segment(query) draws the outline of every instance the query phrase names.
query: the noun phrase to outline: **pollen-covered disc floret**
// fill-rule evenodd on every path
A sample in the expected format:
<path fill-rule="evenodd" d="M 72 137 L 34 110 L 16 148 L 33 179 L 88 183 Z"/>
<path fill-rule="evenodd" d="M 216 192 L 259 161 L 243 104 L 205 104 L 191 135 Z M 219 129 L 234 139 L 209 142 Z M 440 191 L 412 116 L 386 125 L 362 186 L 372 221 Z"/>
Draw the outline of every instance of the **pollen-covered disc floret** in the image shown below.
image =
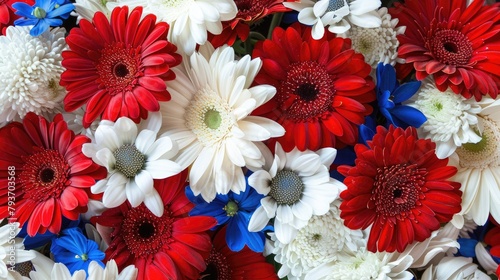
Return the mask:
<path fill-rule="evenodd" d="M 458 173 L 452 178 L 462 184 L 463 197 L 462 202 L 462 210 L 460 213 L 468 216 L 472 218 L 477 225 L 484 225 L 487 221 L 490 214 L 496 220 L 500 220 L 500 190 L 498 186 L 500 182 L 500 143 L 500 119 L 498 116 L 498 110 L 500 110 L 500 101 L 489 98 L 484 98 L 480 103 L 482 108 L 478 115 L 478 124 L 476 130 L 481 140 L 476 143 L 467 143 L 458 148 L 454 154 L 450 157 L 451 163 L 458 168 Z"/>
<path fill-rule="evenodd" d="M 307 225 L 313 215 L 324 215 L 330 210 L 330 203 L 334 201 L 345 187 L 342 183 L 330 177 L 328 170 L 336 155 L 336 150 L 332 148 L 326 148 L 313 152 L 309 150 L 300 152 L 297 148 L 286 154 L 281 146 L 277 142 L 274 160 L 271 166 L 267 166 L 262 170 L 256 170 L 249 178 L 247 183 L 258 192 L 267 196 L 261 199 L 261 205 L 252 216 L 248 227 L 250 231 L 260 231 L 266 226 L 271 218 L 275 218 L 274 223 L 276 237 L 282 245 L 290 243 L 299 230 Z"/>
<path fill-rule="evenodd" d="M 461 96 L 454 93 L 450 90 L 442 92 L 436 88 L 432 79 L 428 79 L 408 104 L 418 109 L 426 116 L 427 120 L 418 130 L 420 136 L 431 140 L 436 143 L 436 153 L 439 158 L 447 158 L 459 147 L 466 143 L 474 143 L 479 141 L 480 137 L 477 132 L 478 119 L 477 115 L 481 110 L 480 105 L 473 100 L 468 100 Z"/>
<path fill-rule="evenodd" d="M 0 36 L 0 124 L 15 120 L 21 120 L 29 111 L 48 117 L 62 110 L 61 103 L 66 94 L 66 90 L 59 85 L 60 76 L 64 69 L 61 64 L 62 58 L 61 52 L 68 48 L 64 38 L 65 30 L 61 28 L 55 28 L 36 37 L 30 36 L 30 27 L 18 26 L 12 26 L 7 29 L 7 36 Z"/>

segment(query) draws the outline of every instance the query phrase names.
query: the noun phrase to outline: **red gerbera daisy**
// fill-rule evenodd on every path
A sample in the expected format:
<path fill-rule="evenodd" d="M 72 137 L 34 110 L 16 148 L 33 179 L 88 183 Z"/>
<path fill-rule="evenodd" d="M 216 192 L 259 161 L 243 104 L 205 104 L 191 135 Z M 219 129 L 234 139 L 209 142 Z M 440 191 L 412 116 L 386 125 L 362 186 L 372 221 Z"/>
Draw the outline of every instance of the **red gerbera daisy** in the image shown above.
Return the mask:
<path fill-rule="evenodd" d="M 263 66 L 255 80 L 257 84 L 269 84 L 276 87 L 277 93 L 271 100 L 256 110 L 254 114 L 262 115 L 278 122 L 285 128 L 286 132 L 284 136 L 277 139 L 287 152 L 292 150 L 295 146 L 302 151 L 307 149 L 316 150 L 322 147 L 340 147 L 345 144 L 352 145 L 357 141 L 358 125 L 364 123 L 364 117 L 372 112 L 372 108 L 368 103 L 375 100 L 374 85 L 370 76 L 371 67 L 365 62 L 362 55 L 354 52 L 351 48 L 351 43 L 350 39 L 336 38 L 329 32 L 319 40 L 312 39 L 310 27 L 304 27 L 299 24 L 294 24 L 285 31 L 281 28 L 276 28 L 273 33 L 272 39 L 258 42 L 255 47 L 253 56 L 262 58 Z"/>
<path fill-rule="evenodd" d="M 251 250 L 245 246 L 241 251 L 237 252 L 231 251 L 227 245 L 225 237 L 227 227 L 222 227 L 213 238 L 213 247 L 208 258 L 206 260 L 207 269 L 200 274 L 200 279 L 237 280 L 264 280 L 279 279 L 274 269 L 274 266 L 267 262 L 264 256 Z"/>
<path fill-rule="evenodd" d="M 182 57 L 175 53 L 177 47 L 166 40 L 169 27 L 167 23 L 161 22 L 156 24 L 156 17 L 151 14 L 146 15 L 141 21 L 142 7 L 137 7 L 129 14 L 128 7 L 116 7 L 112 12 L 110 22 L 103 13 L 97 12 L 93 19 L 93 24 L 83 18 L 80 22 L 80 28 L 72 28 L 66 40 L 71 50 L 62 52 L 63 60 L 61 65 L 67 69 L 61 76 L 61 85 L 66 87 L 68 92 L 64 100 L 66 111 L 73 111 L 87 103 L 86 111 L 82 122 L 86 128 L 101 114 L 103 119 L 114 121 L 119 117 L 126 116 L 137 122 L 142 118 L 147 118 L 148 111 L 159 111 L 159 101 L 170 101 L 170 95 L 167 91 L 165 81 L 174 79 L 175 75 L 170 68 L 180 63 Z"/>
<path fill-rule="evenodd" d="M 468 99 L 474 96 L 477 101 L 481 100 L 482 96 L 489 94 L 492 98 L 496 98 L 500 84 L 500 38 L 498 34 L 500 27 L 499 4 L 483 6 L 484 1 L 480 0 L 474 1 L 467 7 L 467 0 L 431 0 L 427 1 L 413 0 L 408 0 L 403 4 L 395 2 L 395 7 L 390 9 L 391 17 L 399 19 L 399 26 L 406 26 L 406 33 L 398 36 L 400 43 L 398 52 L 399 56 L 405 59 L 408 67 L 415 67 L 417 80 L 422 80 L 429 75 L 433 75 L 437 88 L 444 91 L 448 88 Z"/>
<path fill-rule="evenodd" d="M 14 14 L 15 10 L 12 8 L 12 4 L 18 2 L 23 2 L 32 5 L 34 4 L 34 0 L 0 0 L 0 30 L 2 35 L 6 35 L 6 31 L 7 27 L 12 25 L 15 20 L 19 18 L 20 17 Z"/>
<path fill-rule="evenodd" d="M 143 203 L 135 208 L 131 207 L 130 203 L 126 202 L 119 207 L 107 210 L 100 216 L 95 217 L 91 220 L 100 225 L 112 228 L 109 247 L 106 251 L 106 260 L 114 259 L 120 270 L 133 263 L 138 269 L 138 279 L 197 279 L 201 271 L 205 270 L 206 266 L 204 260 L 208 255 L 212 246 L 209 235 L 205 232 L 217 224 L 216 218 L 204 216 L 187 217 L 187 213 L 194 207 L 187 198 L 184 192 L 184 188 L 187 175 L 187 170 L 177 175 L 161 180 L 155 180 L 155 186 L 163 201 L 165 209 L 163 216 L 157 218 Z"/>
<path fill-rule="evenodd" d="M 410 127 L 405 130 L 391 126 L 388 130 L 381 126 L 377 126 L 377 132 L 372 141 L 368 141 L 368 146 L 360 144 L 355 145 L 356 158 L 354 167 L 342 165 L 337 170 L 346 177 L 344 183 L 348 188 L 339 195 L 344 200 L 340 206 L 341 216 L 345 221 L 345 225 L 352 229 L 365 229 L 372 225 L 367 246 L 370 251 L 403 251 L 407 245 L 415 241 L 422 241 L 430 236 L 431 232 L 440 228 L 440 224 L 450 221 L 453 215 L 461 210 L 461 198 L 460 183 L 448 181 L 457 171 L 456 167 L 447 166 L 448 159 L 438 159 L 435 153 L 435 143 L 427 139 L 417 139 L 417 134 L 414 128 Z"/>
<path fill-rule="evenodd" d="M 213 46 L 216 48 L 225 44 L 232 46 L 238 37 L 245 42 L 250 32 L 250 25 L 270 14 L 279 13 L 289 11 L 283 4 L 283 2 L 292 2 L 285 0 L 234 0 L 235 3 L 238 9 L 238 13 L 234 19 L 230 21 L 223 22 L 223 30 L 221 34 L 213 36 L 210 40 Z"/>
<path fill-rule="evenodd" d="M 52 233 L 56 233 L 60 231 L 63 216 L 71 220 L 77 220 L 80 214 L 86 212 L 90 189 L 98 179 L 106 177 L 106 169 L 96 164 L 89 158 L 82 154 L 82 144 L 92 142 L 85 136 L 81 135 L 75 136 L 74 132 L 68 129 L 67 125 L 59 113 L 52 122 L 29 112 L 24 118 L 23 123 L 15 122 L 9 124 L 0 130 L 0 185 L 0 219 L 9 216 L 16 219 L 22 225 L 28 222 L 27 231 L 29 235 L 33 236 L 37 233 L 45 233 L 47 229 Z"/>

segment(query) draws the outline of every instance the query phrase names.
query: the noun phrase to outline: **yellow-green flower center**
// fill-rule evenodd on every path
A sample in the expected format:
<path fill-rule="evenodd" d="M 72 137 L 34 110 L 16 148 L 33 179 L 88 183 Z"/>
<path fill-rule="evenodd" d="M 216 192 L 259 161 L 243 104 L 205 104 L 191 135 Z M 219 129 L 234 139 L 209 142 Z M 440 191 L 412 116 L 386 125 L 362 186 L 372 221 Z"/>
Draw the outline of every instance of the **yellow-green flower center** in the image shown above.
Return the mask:
<path fill-rule="evenodd" d="M 35 16 L 37 18 L 41 19 L 46 17 L 46 11 L 43 9 L 39 7 L 37 7 L 33 10 L 32 15 Z"/>
<path fill-rule="evenodd" d="M 237 214 L 238 210 L 238 205 L 237 203 L 233 201 L 229 201 L 225 207 L 223 208 L 226 212 L 227 216 L 232 217 Z"/>
<path fill-rule="evenodd" d="M 211 129 L 217 129 L 221 125 L 222 119 L 220 113 L 216 110 L 210 109 L 205 112 L 205 114 L 204 121 L 207 127 Z"/>
<path fill-rule="evenodd" d="M 113 152 L 114 157 L 116 162 L 115 165 L 115 169 L 117 170 L 127 177 L 131 178 L 136 176 L 143 168 L 146 158 L 134 145 L 127 144 L 122 146 Z"/>

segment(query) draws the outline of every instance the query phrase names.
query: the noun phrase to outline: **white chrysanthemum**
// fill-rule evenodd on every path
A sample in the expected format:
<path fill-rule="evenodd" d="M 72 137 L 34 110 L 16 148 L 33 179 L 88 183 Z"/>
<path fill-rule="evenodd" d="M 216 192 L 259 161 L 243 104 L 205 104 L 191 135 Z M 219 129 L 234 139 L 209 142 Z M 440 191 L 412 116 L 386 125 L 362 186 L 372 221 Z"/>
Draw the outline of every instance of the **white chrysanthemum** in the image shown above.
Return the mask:
<path fill-rule="evenodd" d="M 352 230 L 346 227 L 343 221 L 340 217 L 340 211 L 338 207 L 340 203 L 337 199 L 332 205 L 329 212 L 324 215 L 312 217 L 307 225 L 299 230 L 295 238 L 288 244 L 283 244 L 276 238 L 274 233 L 269 234 L 274 242 L 274 248 L 272 252 L 275 256 L 274 260 L 283 265 L 277 273 L 280 278 L 286 277 L 291 280 L 302 279 L 304 275 L 312 269 L 322 264 L 337 260 L 339 254 L 342 254 L 345 250 L 354 251 L 364 242 L 362 230 Z"/>
<path fill-rule="evenodd" d="M 459 214 L 468 216 L 473 219 L 476 224 L 481 225 L 485 224 L 490 213 L 496 221 L 500 221 L 500 111 L 500 100 L 494 100 L 485 96 L 480 103 L 482 108 L 478 115 L 478 129 L 481 134 L 481 140 L 477 143 L 467 143 L 458 148 L 454 154 L 450 157 L 450 164 L 456 166 L 458 170 L 457 174 L 449 180 L 461 182 L 462 200 L 462 209 Z"/>
<path fill-rule="evenodd" d="M 415 107 L 419 110 L 426 116 L 427 120 L 418 130 L 419 137 L 430 139 L 436 143 L 436 155 L 440 158 L 447 158 L 459 147 L 464 143 L 477 142 L 482 138 L 475 133 L 474 128 L 478 122 L 477 114 L 481 111 L 481 107 L 472 99 L 466 99 L 450 90 L 442 92 L 436 88 L 432 79 L 426 79 L 415 96 L 412 97 L 412 101 L 408 105 Z"/>
<path fill-rule="evenodd" d="M 182 65 L 173 69 L 177 77 L 167 85 L 173 100 L 162 104 L 163 122 L 163 132 L 179 144 L 180 151 L 175 160 L 184 168 L 192 164 L 189 176 L 190 185 L 195 195 L 201 194 L 206 201 L 212 201 L 217 193 L 226 194 L 230 191 L 237 193 L 245 190 L 245 180 L 242 167 L 247 166 L 258 168 L 264 164 L 264 158 L 256 143 L 285 134 L 283 127 L 274 121 L 259 116 L 249 116 L 252 111 L 272 98 L 277 91 L 274 87 L 266 85 L 250 86 L 262 63 L 260 59 L 251 59 L 248 55 L 236 62 L 233 48 L 226 46 L 214 50 L 208 44 L 201 47 L 199 51 L 184 60 Z"/>
<path fill-rule="evenodd" d="M 29 112 L 34 112 L 39 115 L 48 116 L 54 112 L 60 110 L 62 101 L 66 93 L 65 89 L 59 85 L 60 76 L 64 69 L 61 64 L 62 59 L 61 52 L 67 48 L 65 40 L 65 28 L 55 28 L 47 31 L 36 37 L 29 35 L 30 27 L 18 26 L 9 26 L 6 32 L 6 36 L 0 36 L 0 124 L 14 120 L 20 120 Z"/>
<path fill-rule="evenodd" d="M 108 172 L 107 178 L 97 182 L 90 190 L 95 194 L 104 193 L 102 200 L 104 206 L 111 208 L 116 207 L 128 200 L 134 208 L 143 202 L 150 211 L 157 216 L 162 216 L 164 208 L 160 195 L 153 186 L 153 179 L 163 179 L 179 173 L 183 170 L 178 164 L 170 160 L 178 151 L 176 143 L 168 137 L 157 137 L 157 133 L 161 125 L 161 114 L 157 112 L 150 114 L 149 118 L 138 125 L 128 118 L 124 117 L 119 118 L 115 123 L 109 121 L 101 122 L 95 133 L 95 138 L 92 142 L 83 145 L 82 152 L 96 163 L 107 168 Z"/>
<path fill-rule="evenodd" d="M 92 261 L 89 265 L 88 270 L 89 276 L 87 277 L 85 270 L 78 270 L 71 274 L 68 268 L 63 263 L 55 263 L 50 259 L 36 251 L 36 257 L 32 262 L 34 269 L 29 274 L 31 280 L 83 280 L 87 279 L 92 280 L 135 280 L 137 277 L 137 269 L 133 264 L 126 267 L 118 274 L 118 268 L 115 261 L 112 259 L 107 262 L 103 269 L 96 261 Z"/>
<path fill-rule="evenodd" d="M 113 7 L 126 5 L 130 7 L 140 6 L 144 7 L 144 13 L 155 14 L 158 21 L 167 22 L 170 26 L 168 37 L 169 41 L 173 43 L 184 53 L 191 56 L 195 50 L 197 44 L 202 46 L 207 40 L 207 31 L 216 35 L 220 34 L 223 30 L 221 21 L 230 21 L 236 16 L 238 9 L 233 0 L 119 0 L 115 3 L 108 3 L 108 8 L 113 9 Z"/>
<path fill-rule="evenodd" d="M 352 42 L 352 47 L 355 51 L 363 54 L 366 62 L 371 65 L 373 69 L 377 68 L 378 63 L 389 64 L 394 65 L 398 62 L 403 64 L 404 60 L 398 58 L 397 50 L 399 43 L 396 35 L 404 34 L 406 27 L 402 26 L 396 27 L 398 23 L 399 19 L 392 19 L 386 7 L 381 7 L 377 12 L 381 19 L 381 23 L 380 27 L 368 28 L 357 26 L 353 26 L 345 33 L 339 34 L 339 37 L 350 38 Z"/>
<path fill-rule="evenodd" d="M 115 0 L 76 0 L 73 4 L 75 8 L 73 13 L 72 11 L 72 16 L 77 16 L 77 24 L 83 18 L 91 22 L 96 12 L 101 12 L 105 14 L 109 18 L 111 14 L 111 10 L 107 8 L 107 2 L 115 2 Z"/>
<path fill-rule="evenodd" d="M 381 280 L 408 280 L 413 279 L 413 274 L 407 270 L 412 262 L 412 257 L 408 255 L 394 259 L 393 254 L 383 252 L 373 253 L 362 247 L 357 252 L 353 252 L 348 255 L 340 255 L 338 261 L 324 264 L 312 270 L 305 276 L 305 280 L 366 280 L 372 279 Z"/>
<path fill-rule="evenodd" d="M 0 279 L 7 279 L 9 280 L 20 279 L 21 275 L 16 271 L 20 269 L 19 264 L 30 261 L 36 257 L 34 251 L 30 250 L 24 250 L 23 238 L 14 238 L 20 232 L 19 223 L 15 222 L 11 222 L 0 227 L 0 258 L 2 261 L 0 264 Z M 0 220 L 0 225 L 3 221 L 5 220 Z M 13 264 L 15 269 L 11 269 Z"/>
<path fill-rule="evenodd" d="M 472 258 L 458 257 L 445 257 L 436 265 L 432 265 L 424 271 L 421 280 L 433 280 L 437 279 L 458 280 L 491 280 L 491 278 L 487 275 L 478 269 L 478 266 L 472 262 Z"/>
<path fill-rule="evenodd" d="M 261 231 L 268 223 L 270 219 L 274 218 L 274 225 L 276 237 L 282 244 L 289 244 L 295 236 L 298 230 L 306 226 L 313 215 L 324 215 L 329 211 L 330 205 L 346 187 L 343 183 L 330 177 L 329 168 L 336 155 L 336 150 L 332 148 L 324 148 L 315 152 L 308 150 L 302 152 L 295 148 L 286 154 L 278 142 L 275 149 L 275 156 L 271 166 L 265 166 L 263 170 L 256 170 L 248 179 L 248 183 L 259 193 L 265 195 L 261 200 L 261 204 L 251 217 L 248 228 L 251 231 Z"/>
<path fill-rule="evenodd" d="M 361 27 L 368 28 L 373 28 L 381 26 L 381 19 L 379 15 L 376 11 L 381 5 L 381 0 L 321 0 L 317 1 L 313 0 L 302 0 L 298 2 L 284 2 L 283 5 L 294 10 L 299 11 L 298 18 L 299 22 L 306 25 L 313 25 L 312 32 L 312 37 L 315 39 L 323 38 L 325 26 L 330 32 L 339 34 L 347 32 L 351 28 L 351 24 Z"/>
<path fill-rule="evenodd" d="M 410 268 L 421 268 L 426 266 L 430 263 L 433 263 L 446 255 L 450 252 L 456 252 L 456 249 L 460 246 L 457 240 L 459 232 L 459 229 L 455 227 L 452 223 L 447 223 L 446 225 L 438 230 L 432 232 L 430 237 L 421 242 L 416 241 L 406 247 L 404 251 L 400 253 L 398 252 L 394 252 L 393 257 L 401 258 L 407 255 L 411 256 L 413 260 Z"/>

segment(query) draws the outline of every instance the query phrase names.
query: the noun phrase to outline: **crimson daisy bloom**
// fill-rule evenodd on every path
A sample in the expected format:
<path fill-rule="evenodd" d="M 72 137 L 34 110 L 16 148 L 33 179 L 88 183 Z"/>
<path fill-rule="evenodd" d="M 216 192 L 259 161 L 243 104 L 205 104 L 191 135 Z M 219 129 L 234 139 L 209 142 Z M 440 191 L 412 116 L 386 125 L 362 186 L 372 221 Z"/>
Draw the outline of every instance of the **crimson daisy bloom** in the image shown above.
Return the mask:
<path fill-rule="evenodd" d="M 221 34 L 213 36 L 210 41 L 215 48 L 216 48 L 225 44 L 232 46 L 238 37 L 245 42 L 250 32 L 250 25 L 263 18 L 271 14 L 289 11 L 290 10 L 283 5 L 283 2 L 291 2 L 286 0 L 234 0 L 238 10 L 236 17 L 230 21 L 223 22 L 223 30 Z"/>
<path fill-rule="evenodd" d="M 447 166 L 448 159 L 438 159 L 435 153 L 435 143 L 428 139 L 418 139 L 415 128 L 410 127 L 405 130 L 391 126 L 388 130 L 381 126 L 377 126 L 377 132 L 372 141 L 367 141 L 368 146 L 361 144 L 355 145 L 356 158 L 354 167 L 343 165 L 338 168 L 339 172 L 346 177 L 344 183 L 348 188 L 339 195 L 343 200 L 340 207 L 341 215 L 346 226 L 352 229 L 365 229 L 371 225 L 367 248 L 373 252 L 379 251 L 400 252 L 404 250 L 406 246 L 414 241 L 423 241 L 431 235 L 432 231 L 439 229 L 441 223 L 445 223 L 451 220 L 454 214 L 461 210 L 461 198 L 460 183 L 447 180 L 457 172 L 456 167 Z"/>
<path fill-rule="evenodd" d="M 397 36 L 400 43 L 398 55 L 406 60 L 406 64 L 402 68 L 406 68 L 403 72 L 408 73 L 408 68 L 414 68 L 416 72 L 416 79 L 421 80 L 432 74 L 439 90 L 444 91 L 448 88 L 468 99 L 474 97 L 477 101 L 481 100 L 483 95 L 489 94 L 492 98 L 496 98 L 500 84 L 500 38 L 498 34 L 500 30 L 499 4 L 491 5 L 485 5 L 483 0 L 474 1 L 467 7 L 467 0 L 431 0 L 427 1 L 413 0 L 408 0 L 403 4 L 395 2 L 395 7 L 390 9 L 390 14 L 399 20 L 398 26 L 406 26 L 406 33 Z"/>
<path fill-rule="evenodd" d="M 52 123 L 32 112 L 26 115 L 22 123 L 18 122 L 12 122 L 0 130 L 0 185 L 0 219 L 9 216 L 18 220 L 21 226 L 28 222 L 27 231 L 30 236 L 40 233 L 45 233 L 47 229 L 53 233 L 59 233 L 63 216 L 71 220 L 77 220 L 80 214 L 86 212 L 91 188 L 97 180 L 106 177 L 106 169 L 96 164 L 82 153 L 82 144 L 92 142 L 88 137 L 81 135 L 75 136 L 74 132 L 69 129 L 61 114 L 56 115 Z"/>
<path fill-rule="evenodd" d="M 200 274 L 200 279 L 236 280 L 270 280 L 279 279 L 274 269 L 274 266 L 269 263 L 267 263 L 265 257 L 260 253 L 256 253 L 245 246 L 241 251 L 236 252 L 229 249 L 226 242 L 226 235 L 227 227 L 225 226 L 218 231 L 213 240 L 213 247 L 208 257 L 205 261 L 207 266 L 206 270 Z"/>
<path fill-rule="evenodd" d="M 254 114 L 265 116 L 278 122 L 286 129 L 285 136 L 276 139 L 288 153 L 296 146 L 301 152 L 307 149 L 314 150 L 324 147 L 340 147 L 355 144 L 357 140 L 358 126 L 364 123 L 364 117 L 372 112 L 372 108 L 368 103 L 375 100 L 374 84 L 370 76 L 371 67 L 364 60 L 363 55 L 353 52 L 350 39 L 338 38 L 329 32 L 319 40 L 314 40 L 311 36 L 310 27 L 304 27 L 297 23 L 286 29 L 276 28 L 273 33 L 272 39 L 258 42 L 252 56 L 261 58 L 264 65 L 254 81 L 259 84 L 269 84 L 276 87 L 277 93 L 271 100 L 254 111 Z"/>
<path fill-rule="evenodd" d="M 6 35 L 6 31 L 7 27 L 12 25 L 15 20 L 19 18 L 19 16 L 15 15 L 15 9 L 13 9 L 12 4 L 16 3 L 17 2 L 21 2 L 25 3 L 29 5 L 34 5 L 34 1 L 32 0 L 0 0 L 0 30 L 2 35 Z"/>
<path fill-rule="evenodd" d="M 187 174 L 187 170 L 177 175 L 160 180 L 155 180 L 155 187 L 159 193 L 164 204 L 164 213 L 161 217 L 157 217 L 143 204 L 133 208 L 128 201 L 118 207 L 107 210 L 100 216 L 93 217 L 91 221 L 103 226 L 113 228 L 109 238 L 109 246 L 106 252 L 106 261 L 114 259 L 120 270 L 133 263 L 138 269 L 138 280 L 147 279 L 197 279 L 200 272 L 205 270 L 206 266 L 204 260 L 208 256 L 212 246 L 207 230 L 217 225 L 216 218 L 204 216 L 187 217 L 187 215 L 193 206 L 186 196 L 184 190 Z"/>
<path fill-rule="evenodd" d="M 170 101 L 170 95 L 167 90 L 165 81 L 174 79 L 175 75 L 170 68 L 181 63 L 181 56 L 175 53 L 178 47 L 165 40 L 170 26 L 165 22 L 156 23 L 156 16 L 148 13 L 141 21 L 142 7 L 136 7 L 129 15 L 128 6 L 113 8 L 110 21 L 102 12 L 96 12 L 92 23 L 84 19 L 79 22 L 80 28 L 72 28 L 66 40 L 70 50 L 62 52 L 63 60 L 61 65 L 67 69 L 61 76 L 60 84 L 66 88 L 68 92 L 64 100 L 65 111 L 73 111 L 86 104 L 86 110 L 83 120 L 84 127 L 88 127 L 99 116 L 108 120 L 114 121 L 123 116 L 131 118 L 136 122 L 147 117 L 148 111 L 159 111 L 159 101 Z"/>

